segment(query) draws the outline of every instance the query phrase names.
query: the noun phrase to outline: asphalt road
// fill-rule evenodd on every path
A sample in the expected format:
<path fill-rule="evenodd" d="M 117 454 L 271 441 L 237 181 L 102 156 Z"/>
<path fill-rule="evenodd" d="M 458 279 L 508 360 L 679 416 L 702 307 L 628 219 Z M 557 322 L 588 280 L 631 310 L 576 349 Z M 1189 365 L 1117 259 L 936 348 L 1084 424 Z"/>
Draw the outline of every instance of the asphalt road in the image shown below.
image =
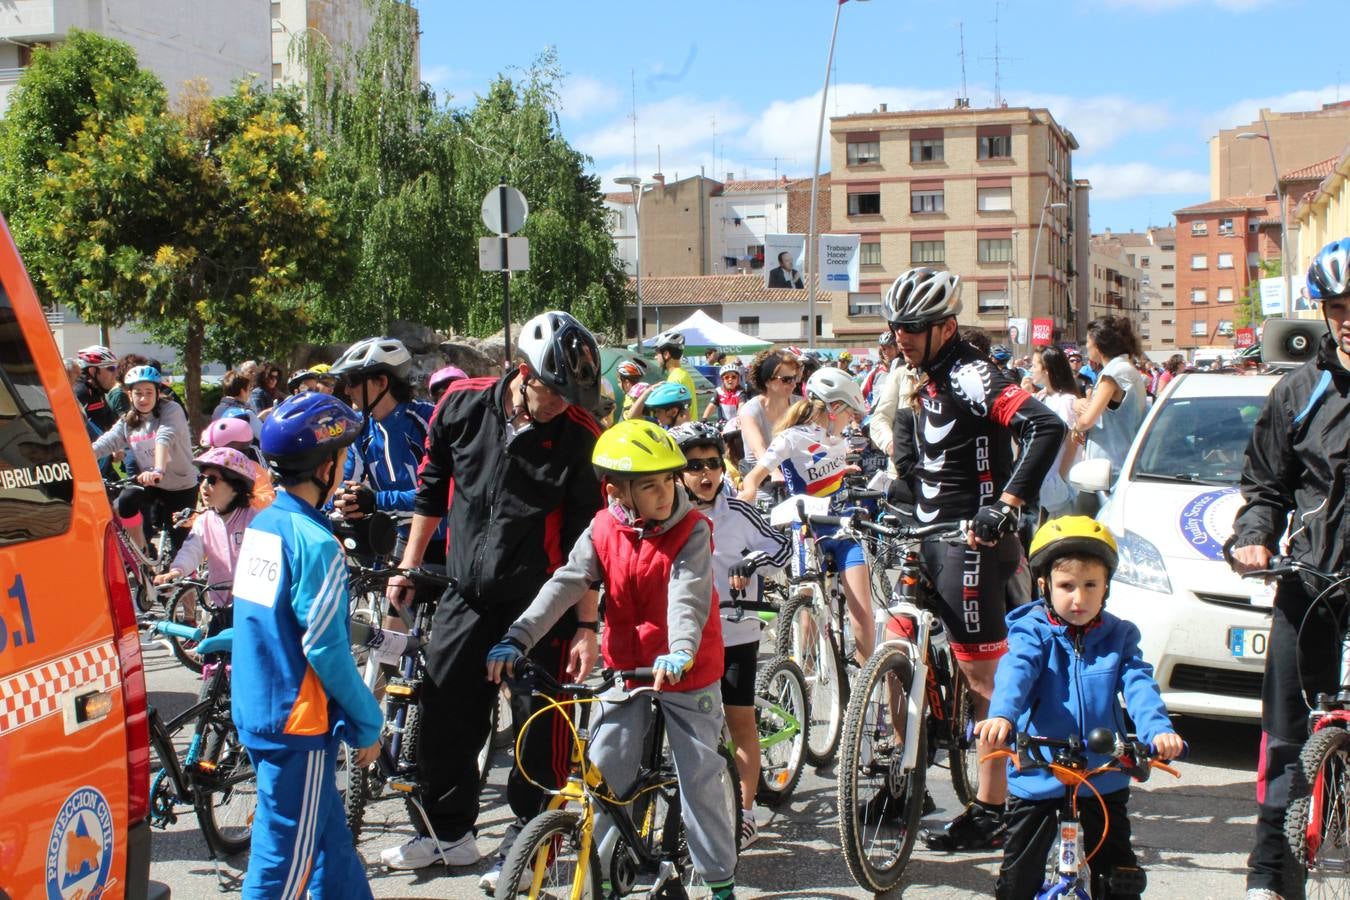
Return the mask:
<path fill-rule="evenodd" d="M 1254 820 L 1254 775 L 1259 733 L 1255 726 L 1186 719 L 1178 721 L 1178 731 L 1191 742 L 1191 757 L 1182 764 L 1179 782 L 1161 774 L 1134 791 L 1131 807 L 1135 846 L 1149 877 L 1149 897 L 1199 899 L 1240 897 Z M 838 847 L 835 788 L 831 770 L 807 771 L 791 803 L 764 826 L 761 839 L 742 856 L 737 875 L 737 897 L 851 898 L 872 896 L 851 882 Z M 405 841 L 412 833 L 400 800 L 387 798 L 373 804 L 368 814 L 367 835 L 359 847 L 376 898 L 482 898 L 476 882 L 490 862 L 463 869 L 432 868 L 418 872 L 388 872 L 378 865 L 379 851 Z M 154 835 L 151 876 L 171 886 L 175 898 L 219 898 L 218 880 L 192 812 L 187 810 L 176 825 Z M 991 895 L 998 855 L 946 855 L 917 850 L 907 870 L 907 884 L 887 896 L 899 898 L 953 898 Z M 169 715 L 195 700 L 198 682 L 164 648 L 154 646 L 145 652 L 151 702 Z M 484 795 L 478 846 L 487 855 L 495 849 L 506 821 L 503 787 L 509 759 L 500 754 Z M 946 771 L 936 768 L 929 772 L 930 789 L 940 809 L 931 819 L 939 823 L 954 814 L 956 803 Z M 221 865 L 223 884 L 236 892 L 245 857 Z"/>

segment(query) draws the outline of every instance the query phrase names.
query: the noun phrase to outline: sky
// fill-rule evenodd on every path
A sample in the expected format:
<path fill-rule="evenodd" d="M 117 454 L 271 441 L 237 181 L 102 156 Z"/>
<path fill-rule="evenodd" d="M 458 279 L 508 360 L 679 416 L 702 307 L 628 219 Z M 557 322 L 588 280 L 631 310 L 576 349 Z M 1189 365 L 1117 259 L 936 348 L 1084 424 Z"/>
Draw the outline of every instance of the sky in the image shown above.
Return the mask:
<path fill-rule="evenodd" d="M 885 102 L 890 109 L 947 108 L 962 91 L 961 36 L 964 32 L 966 92 L 975 107 L 994 106 L 996 42 L 1000 93 L 1009 106 L 1045 106 L 1081 144 L 1073 158 L 1074 176 L 1091 180 L 1091 228 L 1121 231 L 1170 224 L 1172 211 L 1208 199 L 1208 139 L 1220 130 L 1252 122 L 1262 107 L 1288 112 L 1350 98 L 1350 61 L 1329 33 L 1327 52 L 1309 51 L 1330 16 L 1328 5 L 1290 0 L 1007 0 L 849 0 L 842 9 L 826 115 L 868 112 Z M 620 190 L 612 178 L 634 172 L 634 105 L 636 109 L 637 172 L 646 178 L 659 169 L 666 175 L 753 178 L 809 176 L 835 0 L 679 0 L 494 0 L 421 0 L 423 77 L 453 106 L 470 106 L 496 74 L 526 67 L 548 46 L 555 47 L 564 73 L 560 122 L 566 140 L 589 157 L 605 191 Z"/>

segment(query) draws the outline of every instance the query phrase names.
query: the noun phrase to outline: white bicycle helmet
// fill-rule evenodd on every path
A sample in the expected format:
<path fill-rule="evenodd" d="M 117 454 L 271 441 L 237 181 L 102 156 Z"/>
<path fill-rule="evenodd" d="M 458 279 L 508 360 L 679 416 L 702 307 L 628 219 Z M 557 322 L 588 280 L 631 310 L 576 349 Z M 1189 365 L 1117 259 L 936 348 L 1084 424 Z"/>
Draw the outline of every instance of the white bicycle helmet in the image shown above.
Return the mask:
<path fill-rule="evenodd" d="M 668 330 L 657 335 L 653 340 L 653 348 L 658 351 L 669 349 L 678 349 L 682 351 L 685 346 L 685 338 L 683 334 L 673 330 Z"/>
<path fill-rule="evenodd" d="M 962 307 L 960 296 L 960 277 L 951 273 L 926 267 L 918 267 L 906 271 L 895 280 L 883 298 L 883 313 L 891 325 L 930 325 L 960 314 Z"/>
<path fill-rule="evenodd" d="M 113 368 L 117 367 L 117 359 L 109 348 L 99 345 L 92 345 L 77 351 L 76 357 L 82 367 Z"/>
<path fill-rule="evenodd" d="M 591 332 L 570 314 L 559 311 L 549 311 L 533 317 L 522 326 L 517 348 L 536 378 L 546 386 L 564 397 L 569 402 L 591 410 L 596 406 L 599 389 L 599 348 Z"/>
<path fill-rule="evenodd" d="M 810 398 L 819 400 L 825 403 L 842 402 L 856 412 L 866 414 L 866 404 L 861 387 L 845 371 L 832 367 L 825 367 L 812 374 L 807 381 L 807 393 Z"/>
<path fill-rule="evenodd" d="M 355 375 L 368 376 L 383 374 L 406 381 L 411 367 L 411 354 L 400 340 L 388 337 L 362 339 L 349 347 L 330 368 L 328 374 L 338 377 L 346 377 Z"/>

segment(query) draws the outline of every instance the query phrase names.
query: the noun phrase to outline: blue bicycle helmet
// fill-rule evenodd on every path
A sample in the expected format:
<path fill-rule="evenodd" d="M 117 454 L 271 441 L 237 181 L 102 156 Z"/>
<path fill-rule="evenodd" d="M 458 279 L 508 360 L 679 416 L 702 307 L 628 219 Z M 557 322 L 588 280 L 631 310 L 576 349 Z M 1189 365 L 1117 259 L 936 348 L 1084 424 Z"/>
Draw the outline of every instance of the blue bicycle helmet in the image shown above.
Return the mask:
<path fill-rule="evenodd" d="M 1342 238 L 1323 247 L 1314 259 L 1307 273 L 1307 286 L 1309 297 L 1315 300 L 1331 299 L 1350 295 L 1350 238 Z"/>
<path fill-rule="evenodd" d="M 294 478 L 307 475 L 341 449 L 355 442 L 362 432 L 363 417 L 332 395 L 315 392 L 307 392 L 285 399 L 262 424 L 260 448 L 274 474 L 283 478 Z"/>
<path fill-rule="evenodd" d="M 147 365 L 134 366 L 126 372 L 123 381 L 124 386 L 129 388 L 138 383 L 152 383 L 158 386 L 162 381 L 162 375 L 157 368 Z"/>
<path fill-rule="evenodd" d="M 691 404 L 692 399 L 688 390 L 683 384 L 667 381 L 658 384 L 646 394 L 645 407 L 649 409 L 685 405 Z"/>
<path fill-rule="evenodd" d="M 1013 355 L 1006 346 L 1000 344 L 993 347 L 990 354 L 995 361 L 1001 363 L 1008 361 Z"/>

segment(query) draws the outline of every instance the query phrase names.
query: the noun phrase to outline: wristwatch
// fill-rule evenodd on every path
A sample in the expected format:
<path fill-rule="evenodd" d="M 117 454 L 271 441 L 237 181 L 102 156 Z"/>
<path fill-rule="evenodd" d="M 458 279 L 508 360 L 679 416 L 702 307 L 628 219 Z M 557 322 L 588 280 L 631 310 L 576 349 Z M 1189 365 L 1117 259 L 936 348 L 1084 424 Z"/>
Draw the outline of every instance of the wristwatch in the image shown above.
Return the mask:
<path fill-rule="evenodd" d="M 577 629 L 583 629 L 598 633 L 598 621 L 579 621 L 575 624 Z"/>

